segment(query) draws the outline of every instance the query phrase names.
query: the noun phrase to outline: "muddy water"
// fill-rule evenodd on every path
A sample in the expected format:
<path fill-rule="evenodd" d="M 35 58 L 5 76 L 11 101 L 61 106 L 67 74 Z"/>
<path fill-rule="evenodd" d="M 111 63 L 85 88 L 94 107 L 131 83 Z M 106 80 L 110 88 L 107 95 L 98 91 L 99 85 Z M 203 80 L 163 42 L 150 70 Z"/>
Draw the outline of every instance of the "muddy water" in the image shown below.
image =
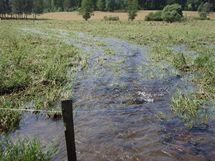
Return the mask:
<path fill-rule="evenodd" d="M 60 40 L 74 45 L 82 49 L 86 53 L 87 61 L 87 68 L 79 71 L 73 86 L 74 115 L 76 142 L 78 160 L 83 161 L 120 161 L 169 160 L 193 160 L 197 161 L 206 160 L 212 160 L 215 156 L 215 129 L 212 122 L 208 128 L 202 127 L 198 127 L 191 129 L 186 128 L 181 120 L 174 116 L 170 107 L 170 97 L 174 93 L 175 89 L 183 84 L 182 78 L 178 76 L 176 70 L 165 62 L 154 64 L 150 61 L 149 50 L 145 47 L 140 47 L 118 39 L 94 37 L 83 33 L 76 33 L 72 36 L 64 31 L 53 31 L 53 33 L 49 33 L 49 38 L 56 38 Z M 52 160 L 57 161 L 66 160 L 66 153 L 62 120 L 54 122 L 43 117 L 25 114 L 18 130 L 11 135 L 18 137 L 28 136 L 33 136 L 37 137 L 45 143 L 54 143 L 59 145 L 59 152 Z M 40 34 L 43 32 L 36 32 Z"/>

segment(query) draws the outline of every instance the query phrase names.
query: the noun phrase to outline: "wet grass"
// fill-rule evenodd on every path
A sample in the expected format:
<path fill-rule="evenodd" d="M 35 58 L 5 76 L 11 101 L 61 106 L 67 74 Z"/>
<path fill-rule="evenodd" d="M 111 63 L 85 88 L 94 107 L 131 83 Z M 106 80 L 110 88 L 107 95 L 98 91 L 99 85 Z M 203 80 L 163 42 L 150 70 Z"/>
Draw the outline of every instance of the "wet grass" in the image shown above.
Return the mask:
<path fill-rule="evenodd" d="M 197 85 L 197 91 L 193 94 L 187 94 L 182 96 L 181 94 L 174 95 L 172 102 L 172 110 L 187 123 L 191 121 L 185 117 L 194 117 L 193 112 L 199 115 L 199 109 L 203 108 L 201 104 L 192 103 L 191 98 L 195 96 L 196 102 L 215 102 L 214 50 L 211 46 L 215 46 L 215 20 L 209 20 L 201 21 L 199 20 L 189 19 L 180 23 L 150 22 L 139 21 L 131 22 L 115 22 L 93 21 L 87 22 L 79 21 L 73 22 L 52 20 L 54 21 L 2 21 L 1 26 L 0 52 L 5 58 L 0 60 L 2 65 L 0 67 L 1 73 L 8 73 L 6 74 L 1 74 L 0 80 L 1 84 L 1 96 L 0 100 L 1 106 L 5 106 L 10 102 L 14 108 L 24 104 L 22 103 L 33 100 L 36 108 L 47 107 L 60 98 L 65 88 L 67 89 L 66 82 L 67 78 L 65 74 L 61 75 L 67 66 L 72 66 L 71 62 L 75 61 L 78 53 L 72 46 L 62 43 L 57 40 L 48 40 L 39 36 L 26 34 L 22 35 L 13 30 L 23 28 L 56 29 L 64 30 L 71 34 L 75 31 L 88 33 L 92 35 L 107 37 L 115 37 L 127 40 L 133 43 L 149 47 L 150 55 L 154 64 L 158 64 L 161 60 L 171 64 L 178 69 L 178 74 L 183 75 L 197 73 L 189 83 Z M 177 52 L 171 49 L 171 45 L 184 45 L 189 49 L 199 54 L 194 57 L 191 55 L 181 52 Z M 105 44 L 98 42 L 97 46 L 105 47 Z M 107 54 L 113 54 L 112 51 L 106 50 Z M 185 116 L 182 111 L 188 111 Z M 10 29 L 10 33 L 5 31 Z M 87 61 L 84 65 L 82 66 L 87 66 Z M 13 55 L 9 54 L 4 53 L 13 53 Z M 69 59 L 71 61 L 64 61 Z M 7 28 L 13 25 L 13 27 Z M 192 111 L 190 115 L 189 111 Z M 204 120 L 199 122 L 205 122 Z"/>
<path fill-rule="evenodd" d="M 198 126 L 207 125 L 207 124 L 209 120 L 209 116 L 205 108 L 201 108 L 203 107 L 203 100 L 199 99 L 198 100 L 197 94 L 194 93 L 188 94 L 187 95 L 179 91 L 178 91 L 172 99 L 172 103 L 173 111 L 181 118 L 182 118 L 186 125 L 191 128 L 194 126 Z"/>
<path fill-rule="evenodd" d="M 80 22 L 73 25 L 68 23 L 67 26 L 61 28 L 72 28 L 78 31 L 87 32 L 91 34 L 110 37 L 115 37 L 127 40 L 134 43 L 150 47 L 150 55 L 155 65 L 156 64 L 161 61 L 165 61 L 178 69 L 178 74 L 182 75 L 193 74 L 193 79 L 189 83 L 196 85 L 197 89 L 195 93 L 183 95 L 179 94 L 173 96 L 171 108 L 176 115 L 184 120 L 185 124 L 190 127 L 200 124 L 208 124 L 209 120 L 208 111 L 204 112 L 202 117 L 202 111 L 204 111 L 204 106 L 205 102 L 210 102 L 210 108 L 214 107 L 215 97 L 214 64 L 214 48 L 210 48 L 215 46 L 215 26 L 214 28 L 215 21 L 211 20 L 210 21 L 206 20 L 204 22 L 192 19 L 186 19 L 188 20 L 178 23 L 174 23 L 170 24 L 161 22 L 148 22 L 138 21 L 130 23 L 131 22 L 113 22 L 109 23 L 101 22 L 94 22 L 86 23 Z M 170 47 L 174 45 L 185 45 L 187 49 L 196 53 L 194 56 L 187 53 L 173 51 Z M 195 103 L 200 102 L 202 103 Z"/>
<path fill-rule="evenodd" d="M 35 140 L 25 139 L 19 140 L 15 142 L 10 139 L 6 137 L 0 141 L 0 160 L 3 161 L 14 161 L 12 160 L 21 161 L 47 161 L 51 160 L 53 156 L 56 152 L 56 148 L 55 148 L 52 146 L 44 148 L 39 141 Z"/>
<path fill-rule="evenodd" d="M 0 108 L 22 108 L 45 109 L 49 109 L 54 106 L 61 100 L 71 98 L 71 89 L 72 75 L 75 73 L 76 67 L 79 63 L 81 59 L 79 56 L 79 51 L 71 45 L 68 45 L 60 41 L 43 38 L 38 35 L 29 35 L 23 33 L 15 28 L 15 25 L 1 24 L 0 27 L 0 57 L 1 55 L 0 64 Z M 16 112 L 0 111 L 0 132 L 6 132 L 14 128 L 18 123 L 22 116 Z"/>

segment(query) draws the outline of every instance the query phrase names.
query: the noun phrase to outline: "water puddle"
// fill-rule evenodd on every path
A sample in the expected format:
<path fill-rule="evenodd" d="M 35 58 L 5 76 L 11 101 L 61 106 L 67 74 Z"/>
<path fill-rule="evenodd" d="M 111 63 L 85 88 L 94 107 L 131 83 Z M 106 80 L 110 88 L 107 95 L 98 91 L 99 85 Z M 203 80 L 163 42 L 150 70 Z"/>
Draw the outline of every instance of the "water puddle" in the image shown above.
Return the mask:
<path fill-rule="evenodd" d="M 209 128 L 201 127 L 190 129 L 184 126 L 183 122 L 172 113 L 170 106 L 170 97 L 183 80 L 172 66 L 167 64 L 151 64 L 150 57 L 147 47 L 141 47 L 118 39 L 95 37 L 82 33 L 74 33 L 72 36 L 64 31 L 52 31 L 48 34 L 48 38 L 54 38 L 73 45 L 83 50 L 87 58 L 87 67 L 79 72 L 73 85 L 74 115 L 76 142 L 78 160 L 83 161 L 128 161 L 163 160 L 167 161 L 176 160 L 193 160 L 197 161 L 208 160 L 212 160 L 215 156 L 215 124 L 211 122 Z M 13 137 L 35 136 L 41 140 L 46 144 L 52 142 L 59 145 L 59 152 L 53 159 L 53 161 L 66 160 L 66 153 L 64 137 L 64 129 L 62 121 L 52 121 L 40 116 L 25 114 L 21 122 L 19 129 L 12 134 Z M 28 30 L 24 29 L 27 32 L 38 34 L 43 31 Z"/>

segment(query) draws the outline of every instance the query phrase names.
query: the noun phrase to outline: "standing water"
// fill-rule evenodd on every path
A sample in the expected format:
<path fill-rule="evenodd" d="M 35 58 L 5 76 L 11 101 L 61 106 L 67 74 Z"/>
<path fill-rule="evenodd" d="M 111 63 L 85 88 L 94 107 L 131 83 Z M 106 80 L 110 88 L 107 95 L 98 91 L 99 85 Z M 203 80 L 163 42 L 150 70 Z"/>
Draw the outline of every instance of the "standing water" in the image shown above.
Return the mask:
<path fill-rule="evenodd" d="M 212 160 L 215 156 L 215 129 L 212 123 L 208 128 L 196 128 L 190 129 L 184 126 L 183 122 L 172 113 L 170 105 L 170 100 L 172 95 L 175 90 L 182 82 L 181 77 L 176 74 L 176 70 L 165 62 L 160 63 L 156 65 L 151 62 L 148 49 L 134 45 L 118 39 L 94 37 L 81 33 L 76 33 L 74 37 L 63 31 L 57 31 L 47 36 L 50 38 L 55 38 L 74 45 L 84 51 L 87 55 L 87 67 L 78 73 L 73 87 L 74 117 L 77 154 L 78 160 L 83 161 L 134 161 L 163 160 L 167 161 L 172 160 L 193 160 L 197 161 L 206 160 Z M 17 137 L 30 136 L 28 137 L 36 136 L 46 144 L 52 142 L 59 145 L 59 152 L 53 159 L 53 161 L 61 161 L 66 160 L 67 156 L 64 138 L 64 129 L 62 121 L 53 122 L 42 116 L 34 116 L 24 115 L 20 124 L 20 128 L 12 135 Z M 35 30 L 25 29 L 26 32 L 41 34 L 44 32 Z"/>

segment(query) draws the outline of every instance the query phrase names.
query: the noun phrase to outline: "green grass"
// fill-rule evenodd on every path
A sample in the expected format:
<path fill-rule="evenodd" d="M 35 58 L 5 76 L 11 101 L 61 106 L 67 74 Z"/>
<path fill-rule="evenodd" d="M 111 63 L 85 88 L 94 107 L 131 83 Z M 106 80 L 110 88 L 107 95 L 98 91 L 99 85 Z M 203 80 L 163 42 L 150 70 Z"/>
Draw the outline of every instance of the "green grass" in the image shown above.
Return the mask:
<path fill-rule="evenodd" d="M 42 147 L 42 146 L 39 141 L 35 140 L 26 139 L 22 139 L 15 142 L 8 138 L 5 138 L 0 141 L 0 161 L 50 161 L 55 153 L 56 153 L 56 148 L 52 147 L 54 146 L 46 147 Z"/>
<path fill-rule="evenodd" d="M 56 101 L 68 97 L 71 89 L 67 82 L 73 82 L 67 76 L 65 71 L 70 68 L 74 69 L 73 62 L 80 61 L 79 51 L 72 46 L 64 43 L 56 39 L 49 39 L 44 36 L 35 34 L 23 34 L 20 29 L 27 28 L 40 29 L 44 31 L 51 29 L 64 30 L 73 36 L 75 31 L 88 33 L 91 35 L 106 37 L 114 37 L 124 39 L 132 43 L 149 46 L 150 56 L 155 64 L 164 60 L 176 67 L 181 75 L 188 73 L 197 73 L 198 77 L 195 76 L 191 82 L 197 85 L 196 97 L 200 102 L 204 101 L 215 102 L 214 50 L 207 45 L 215 45 L 215 21 L 211 20 L 202 21 L 193 19 L 188 19 L 179 23 L 151 22 L 142 21 L 126 22 L 118 22 L 92 21 L 88 22 L 80 21 L 73 22 L 52 20 L 48 21 L 2 21 L 0 25 L 0 53 L 1 57 L 0 64 L 0 88 L 1 92 L 0 101 L 0 106 L 7 108 L 14 108 L 22 106 L 27 102 L 33 101 L 35 108 L 48 108 L 56 103 Z M 172 45 L 179 45 L 181 44 L 187 45 L 188 49 L 198 53 L 197 59 L 185 54 L 175 52 L 169 48 Z M 184 115 L 178 114 L 178 108 L 184 108 L 180 95 L 173 96 L 175 101 L 178 99 L 179 105 L 172 104 L 172 110 L 180 117 L 186 121 L 183 117 Z M 8 126 L 15 125 L 20 116 L 16 116 L 16 119 Z M 84 69 L 87 65 L 87 60 L 80 62 Z M 188 99 L 190 96 L 183 96 L 183 99 Z M 105 44 L 97 44 L 105 48 Z M 107 50 L 107 54 L 112 53 Z"/>
<path fill-rule="evenodd" d="M 73 71 L 71 74 L 75 73 L 76 67 L 81 60 L 78 50 L 74 46 L 66 44 L 57 40 L 45 38 L 37 35 L 24 34 L 19 30 L 17 30 L 15 25 L 11 26 L 7 24 L 0 24 L 0 53 L 1 57 L 0 62 L 0 108 L 17 108 L 26 107 L 26 103 L 33 102 L 33 108 L 38 109 L 48 109 L 56 104 L 59 100 L 70 98 L 72 77 L 67 71 Z M 14 112 L 0 111 L 0 131 L 8 131 L 14 128 L 14 126 L 18 124 L 21 115 Z"/>
<path fill-rule="evenodd" d="M 193 73 L 199 76 L 194 76 L 190 83 L 197 85 L 197 91 L 193 94 L 196 102 L 212 102 L 210 108 L 214 108 L 215 98 L 214 73 L 215 65 L 214 50 L 209 47 L 210 45 L 215 46 L 215 21 L 211 20 L 202 21 L 193 19 L 188 19 L 178 23 L 174 23 L 170 24 L 162 22 L 146 22 L 142 21 L 130 22 L 116 22 L 112 23 L 98 22 L 91 22 L 89 23 L 79 22 L 75 24 L 67 23 L 67 25 L 58 24 L 57 26 L 62 29 L 86 32 L 98 36 L 111 37 L 115 37 L 128 40 L 129 41 L 141 45 L 147 45 L 150 49 L 150 55 L 154 63 L 156 64 L 160 61 L 164 60 L 176 67 L 181 75 L 188 73 Z M 187 126 L 191 127 L 202 123 L 207 124 L 209 120 L 207 112 L 204 112 L 202 116 L 200 111 L 204 110 L 203 105 L 201 104 L 194 103 L 189 94 L 182 96 L 179 94 L 173 96 L 171 106 L 174 113 L 183 120 Z M 200 54 L 195 57 L 178 52 L 180 53 L 175 52 L 169 48 L 172 45 L 179 45 L 181 44 L 186 45 L 188 49 Z M 184 110 L 187 114 L 182 113 Z M 57 21 L 50 23 L 56 23 Z"/>
<path fill-rule="evenodd" d="M 185 94 L 179 91 L 178 91 L 172 99 L 172 103 L 173 110 L 185 123 L 188 127 L 190 127 L 202 125 L 207 125 L 209 119 L 209 115 L 202 106 L 203 106 L 203 100 L 199 99 L 197 95 L 198 94 L 193 93 L 189 94 Z"/>

